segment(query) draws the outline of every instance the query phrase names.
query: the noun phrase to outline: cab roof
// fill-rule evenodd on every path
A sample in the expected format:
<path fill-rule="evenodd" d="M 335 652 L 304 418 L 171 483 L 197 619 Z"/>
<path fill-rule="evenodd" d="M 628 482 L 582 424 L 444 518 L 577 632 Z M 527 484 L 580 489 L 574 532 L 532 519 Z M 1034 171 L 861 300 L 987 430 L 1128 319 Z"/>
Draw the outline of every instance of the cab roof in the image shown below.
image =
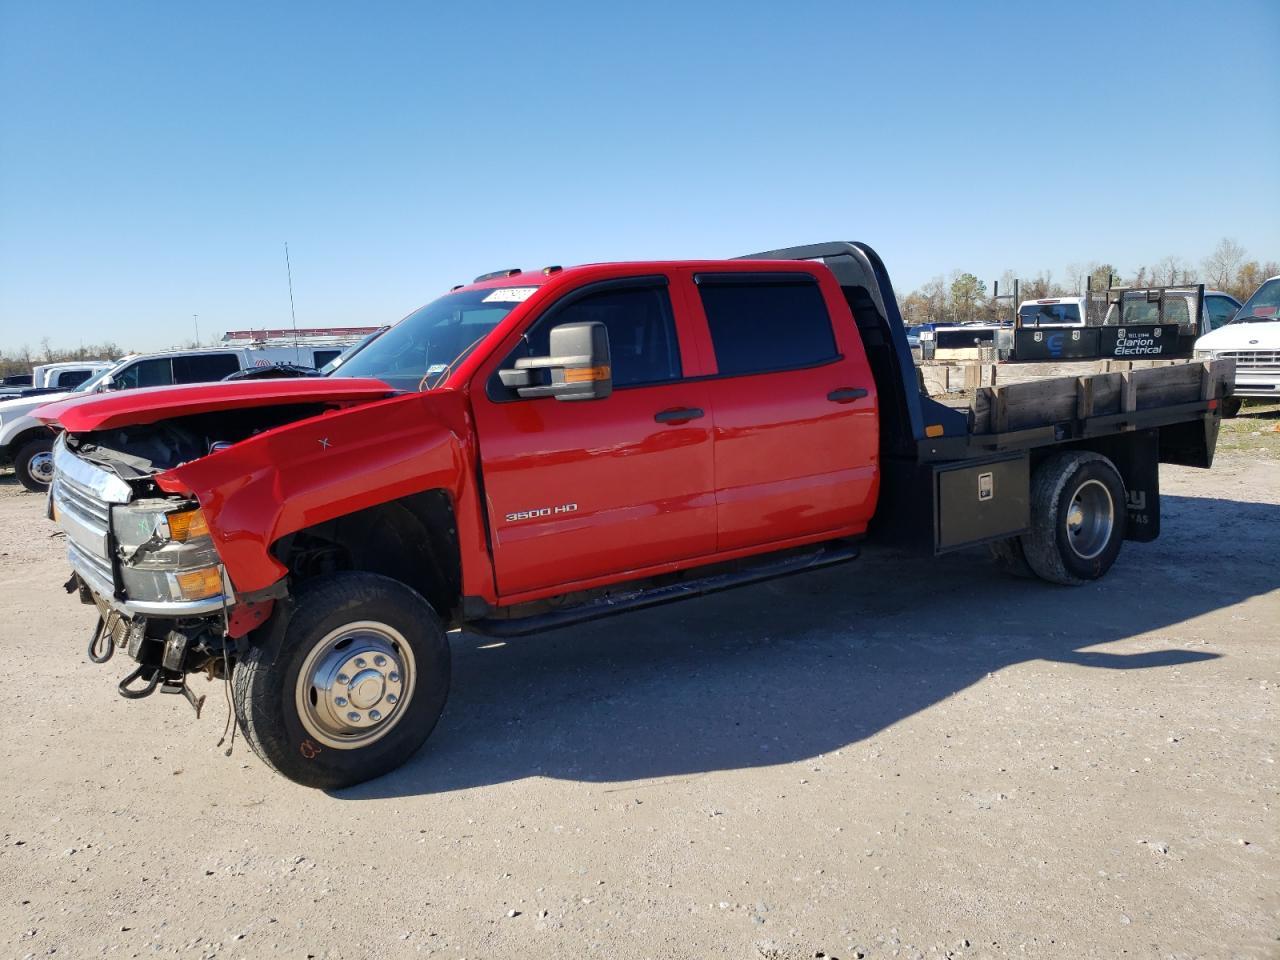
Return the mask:
<path fill-rule="evenodd" d="M 752 272 L 783 270 L 802 270 L 825 266 L 819 261 L 794 260 L 715 259 L 695 259 L 689 260 L 621 261 L 606 261 L 567 266 L 554 265 L 535 270 L 509 269 L 483 274 L 470 283 L 456 285 L 448 292 L 462 292 L 509 287 L 539 287 L 559 278 L 588 272 L 618 269 L 643 272 L 647 270 L 660 271 L 682 268 Z"/>

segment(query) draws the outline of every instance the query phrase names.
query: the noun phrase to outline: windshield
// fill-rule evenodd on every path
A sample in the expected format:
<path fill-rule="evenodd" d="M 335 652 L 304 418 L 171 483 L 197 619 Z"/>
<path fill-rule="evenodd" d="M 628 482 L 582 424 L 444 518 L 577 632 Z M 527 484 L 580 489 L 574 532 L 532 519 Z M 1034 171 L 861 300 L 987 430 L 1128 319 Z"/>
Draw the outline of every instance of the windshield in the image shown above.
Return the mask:
<path fill-rule="evenodd" d="M 389 328 L 388 326 L 384 326 L 367 335 L 319 368 L 320 375 L 329 375 Z"/>
<path fill-rule="evenodd" d="M 1080 314 L 1079 305 L 1072 303 L 1054 303 L 1052 304 L 1024 304 L 1019 311 L 1020 319 L 1023 326 L 1035 326 L 1045 324 L 1080 324 Z"/>
<path fill-rule="evenodd" d="M 1230 323 L 1278 321 L 1280 308 L 1280 276 L 1267 281 L 1249 298 Z"/>
<path fill-rule="evenodd" d="M 368 377 L 378 379 L 402 390 L 426 390 L 438 385 L 456 362 L 493 330 L 504 317 L 538 288 L 526 286 L 482 289 L 449 294 L 430 303 L 409 315 L 341 364 L 331 375 L 338 377 Z"/>

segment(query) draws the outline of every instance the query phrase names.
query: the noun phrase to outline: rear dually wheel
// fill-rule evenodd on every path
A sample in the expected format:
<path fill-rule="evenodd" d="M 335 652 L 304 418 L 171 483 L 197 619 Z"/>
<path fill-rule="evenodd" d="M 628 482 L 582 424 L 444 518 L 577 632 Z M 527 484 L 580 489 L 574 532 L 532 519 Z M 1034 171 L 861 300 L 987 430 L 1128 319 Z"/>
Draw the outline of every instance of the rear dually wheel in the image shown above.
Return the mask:
<path fill-rule="evenodd" d="M 1041 579 L 1062 584 L 1079 584 L 1102 577 L 1114 563 L 1123 543 L 1127 514 L 1124 482 L 1112 462 L 1101 454 L 1085 451 L 1056 454 L 1040 464 L 1032 478 L 1031 501 L 1031 530 L 1021 538 L 1026 563 Z"/>

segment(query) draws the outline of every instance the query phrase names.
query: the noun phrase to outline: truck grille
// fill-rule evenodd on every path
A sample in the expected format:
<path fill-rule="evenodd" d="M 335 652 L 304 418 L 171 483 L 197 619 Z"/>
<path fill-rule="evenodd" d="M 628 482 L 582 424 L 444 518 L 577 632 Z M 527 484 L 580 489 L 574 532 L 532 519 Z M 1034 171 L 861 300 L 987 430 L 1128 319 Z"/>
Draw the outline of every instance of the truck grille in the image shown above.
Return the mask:
<path fill-rule="evenodd" d="M 59 527 L 66 533 L 68 559 L 74 570 L 97 590 L 110 596 L 115 594 L 117 585 L 110 552 L 110 506 L 112 502 L 127 502 L 131 491 L 122 480 L 76 457 L 67 449 L 61 437 L 55 444 L 54 453 L 55 474 L 51 491 L 52 502 Z"/>
<path fill-rule="evenodd" d="M 1214 355 L 1220 359 L 1235 359 L 1237 370 L 1257 370 L 1271 372 L 1280 372 L 1280 350 L 1244 350 L 1218 353 Z"/>

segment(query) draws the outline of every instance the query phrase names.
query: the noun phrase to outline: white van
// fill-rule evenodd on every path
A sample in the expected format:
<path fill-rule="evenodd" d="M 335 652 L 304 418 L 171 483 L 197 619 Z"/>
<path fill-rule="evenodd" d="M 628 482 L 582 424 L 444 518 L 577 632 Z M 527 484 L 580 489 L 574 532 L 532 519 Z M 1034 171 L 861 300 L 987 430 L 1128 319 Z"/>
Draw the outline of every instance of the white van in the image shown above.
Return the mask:
<path fill-rule="evenodd" d="M 1234 417 L 1239 413 L 1242 398 L 1280 399 L 1280 275 L 1265 281 L 1249 298 L 1231 321 L 1201 337 L 1195 342 L 1195 359 L 1234 359 L 1236 366 L 1235 384 L 1232 396 L 1223 401 L 1223 416 Z"/>
<path fill-rule="evenodd" d="M 334 354 L 335 345 L 316 347 L 283 347 L 234 346 L 167 351 L 153 354 L 127 356 L 70 391 L 38 394 L 0 402 L 0 463 L 12 462 L 19 480 L 29 491 L 44 492 L 52 479 L 52 432 L 29 414 L 39 406 L 77 394 L 215 381 L 239 370 L 282 363 L 315 361 L 321 353 Z"/>

